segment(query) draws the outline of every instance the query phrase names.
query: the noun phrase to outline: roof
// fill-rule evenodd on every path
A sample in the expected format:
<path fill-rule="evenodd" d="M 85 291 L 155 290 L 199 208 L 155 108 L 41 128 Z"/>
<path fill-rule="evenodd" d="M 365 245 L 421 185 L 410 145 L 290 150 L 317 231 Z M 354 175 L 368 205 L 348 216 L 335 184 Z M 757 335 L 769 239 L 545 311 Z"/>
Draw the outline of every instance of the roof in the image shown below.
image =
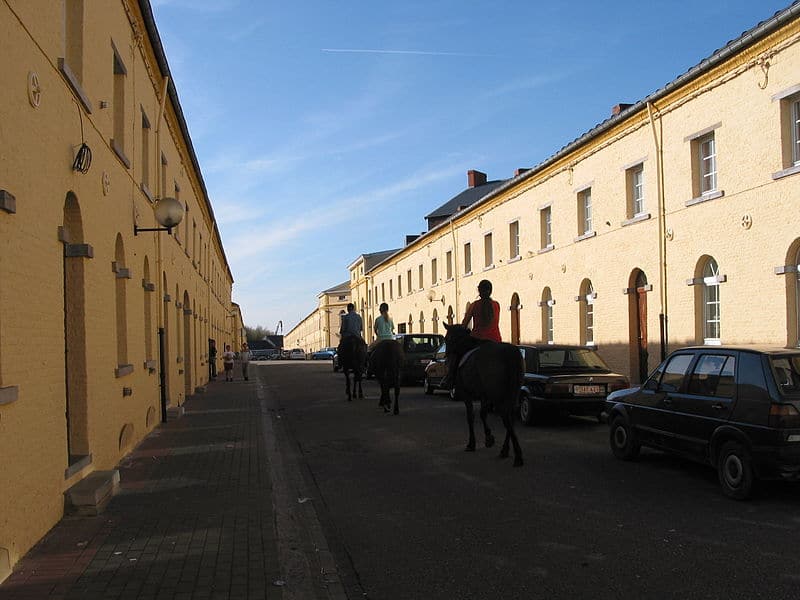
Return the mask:
<path fill-rule="evenodd" d="M 773 345 L 761 344 L 742 344 L 740 345 L 704 345 L 688 346 L 674 349 L 673 352 L 687 350 L 696 351 L 698 350 L 712 352 L 720 350 L 725 351 L 739 351 L 769 354 L 791 354 L 795 355 L 800 353 L 800 348 L 794 347 L 782 347 Z"/>
<path fill-rule="evenodd" d="M 495 189 L 508 180 L 494 180 L 478 186 L 467 188 L 433 211 L 424 217 L 427 219 L 443 217 L 448 217 L 459 211 L 459 207 L 466 207 L 470 206 Z"/>
<path fill-rule="evenodd" d="M 330 288 L 322 291 L 319 295 L 328 294 L 332 294 L 342 292 L 349 292 L 350 290 L 349 280 L 348 280 Z"/>
<path fill-rule="evenodd" d="M 397 253 L 400 249 L 395 249 L 387 250 L 371 253 L 366 253 L 362 254 L 349 265 L 348 264 L 348 269 L 352 269 L 361 259 L 364 263 L 364 272 L 366 273 L 387 258 Z"/>

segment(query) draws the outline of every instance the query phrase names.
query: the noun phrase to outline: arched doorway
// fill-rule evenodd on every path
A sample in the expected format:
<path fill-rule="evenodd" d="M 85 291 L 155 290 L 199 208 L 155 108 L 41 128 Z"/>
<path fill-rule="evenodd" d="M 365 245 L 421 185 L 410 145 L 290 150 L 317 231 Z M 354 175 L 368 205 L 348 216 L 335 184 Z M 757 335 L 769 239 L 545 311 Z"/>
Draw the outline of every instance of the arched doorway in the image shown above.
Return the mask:
<path fill-rule="evenodd" d="M 649 360 L 647 322 L 647 292 L 651 290 L 652 286 L 648 284 L 646 275 L 641 269 L 635 269 L 631 274 L 627 291 L 629 298 L 629 342 L 631 365 L 630 371 L 633 376 L 638 378 L 636 382 L 641 383 L 646 379 L 649 372 Z"/>
<path fill-rule="evenodd" d="M 86 347 L 85 278 L 85 261 L 91 254 L 84 243 L 81 210 L 77 197 L 71 192 L 66 195 L 63 213 L 63 256 L 62 260 L 65 357 L 65 410 L 68 465 L 73 465 L 90 454 L 88 426 L 88 405 Z"/>
<path fill-rule="evenodd" d="M 188 292 L 184 290 L 183 301 L 183 331 L 184 337 L 183 341 L 184 353 L 183 359 L 184 371 L 184 393 L 186 397 L 192 394 L 192 373 L 194 356 L 192 350 L 192 312 Z"/>
<path fill-rule="evenodd" d="M 432 329 L 434 334 L 438 334 L 439 333 L 438 324 L 439 318 L 437 309 L 434 309 L 432 317 Z"/>
<path fill-rule="evenodd" d="M 167 310 L 167 299 L 165 297 L 161 299 L 165 305 L 163 311 L 163 330 L 160 336 L 160 341 L 161 361 L 160 368 L 161 372 L 162 398 L 164 402 L 164 409 L 169 404 L 170 374 L 170 368 L 171 364 L 170 357 L 170 329 L 169 310 Z M 163 286 L 162 287 L 163 293 L 167 294 L 169 289 L 165 271 L 162 275 Z"/>
<path fill-rule="evenodd" d="M 512 295 L 510 309 L 511 331 L 511 344 L 520 344 L 520 314 L 521 306 L 519 296 L 516 292 Z"/>

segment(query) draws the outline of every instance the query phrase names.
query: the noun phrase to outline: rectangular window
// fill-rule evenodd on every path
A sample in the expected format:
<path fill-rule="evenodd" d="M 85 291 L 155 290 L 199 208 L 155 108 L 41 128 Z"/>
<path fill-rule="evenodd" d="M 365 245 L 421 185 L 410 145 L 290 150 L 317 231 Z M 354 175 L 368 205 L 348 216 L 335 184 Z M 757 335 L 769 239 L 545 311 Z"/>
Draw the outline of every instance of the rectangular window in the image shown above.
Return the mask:
<path fill-rule="evenodd" d="M 126 141 L 125 136 L 125 130 L 127 121 L 126 116 L 126 80 L 127 70 L 118 52 L 113 47 L 113 98 L 112 103 L 113 137 L 111 140 L 111 145 L 115 152 L 127 167 L 130 168 L 130 163 L 125 154 Z"/>
<path fill-rule="evenodd" d="M 149 160 L 150 150 L 150 123 L 146 113 L 142 110 L 141 117 L 141 181 L 142 189 L 152 202 L 153 199 L 149 188 L 150 184 Z"/>
<path fill-rule="evenodd" d="M 493 265 L 493 255 L 492 236 L 492 232 L 484 235 L 484 255 L 485 259 L 484 263 L 484 267 L 487 268 Z"/>
<path fill-rule="evenodd" d="M 464 273 L 469 275 L 472 271 L 471 256 L 471 244 L 467 242 L 464 246 Z"/>
<path fill-rule="evenodd" d="M 586 188 L 578 193 L 578 235 L 585 235 L 593 231 L 592 220 L 592 201 L 591 188 Z"/>
<path fill-rule="evenodd" d="M 551 211 L 551 207 L 548 206 L 540 210 L 541 247 L 542 249 L 546 249 L 552 246 L 552 234 Z"/>
<path fill-rule="evenodd" d="M 453 268 L 452 255 L 452 251 L 448 251 L 446 254 L 446 277 L 448 281 L 453 279 Z"/>
<path fill-rule="evenodd" d="M 645 214 L 644 185 L 644 175 L 643 164 L 640 164 L 626 170 L 626 181 L 628 205 L 627 215 L 628 219 Z"/>
<path fill-rule="evenodd" d="M 163 153 L 161 155 L 161 165 L 160 182 L 159 191 L 160 197 L 165 197 L 168 195 L 167 190 L 167 160 Z"/>
<path fill-rule="evenodd" d="M 398 275 L 397 280 L 397 293 L 398 297 L 402 297 L 402 276 Z"/>
<path fill-rule="evenodd" d="M 419 283 L 418 289 L 422 290 L 423 288 L 424 290 L 424 278 L 423 265 L 419 265 L 418 270 L 418 285 Z"/>
<path fill-rule="evenodd" d="M 413 292 L 412 277 L 412 272 L 410 268 L 407 272 L 407 284 L 408 292 L 409 294 Z"/>
<path fill-rule="evenodd" d="M 520 221 L 515 221 L 509 224 L 509 259 L 519 258 L 520 254 L 519 222 Z"/>
<path fill-rule="evenodd" d="M 380 287 L 381 289 L 381 302 L 385 302 L 386 298 L 385 297 L 385 284 L 383 283 L 382 282 Z"/>
<path fill-rule="evenodd" d="M 389 282 L 389 299 L 392 300 L 394 299 L 393 286 L 393 279 L 390 279 Z"/>
<path fill-rule="evenodd" d="M 793 165 L 800 165 L 800 97 L 795 96 L 791 103 L 792 123 L 792 159 Z"/>
<path fill-rule="evenodd" d="M 435 258 L 431 260 L 431 286 L 437 285 L 438 281 L 438 270 L 437 259 Z"/>
<path fill-rule="evenodd" d="M 693 182 L 693 196 L 696 198 L 713 193 L 717 190 L 717 159 L 715 139 L 715 134 L 713 130 L 691 140 L 692 160 Z"/>
<path fill-rule="evenodd" d="M 800 92 L 796 91 L 800 88 L 799 84 L 786 92 L 782 93 L 783 97 L 777 96 L 780 100 L 780 106 L 782 153 L 782 165 L 784 169 L 800 166 Z"/>
<path fill-rule="evenodd" d="M 64 10 L 65 58 L 66 63 L 79 84 L 83 84 L 83 54 L 84 32 L 84 0 L 65 0 Z"/>

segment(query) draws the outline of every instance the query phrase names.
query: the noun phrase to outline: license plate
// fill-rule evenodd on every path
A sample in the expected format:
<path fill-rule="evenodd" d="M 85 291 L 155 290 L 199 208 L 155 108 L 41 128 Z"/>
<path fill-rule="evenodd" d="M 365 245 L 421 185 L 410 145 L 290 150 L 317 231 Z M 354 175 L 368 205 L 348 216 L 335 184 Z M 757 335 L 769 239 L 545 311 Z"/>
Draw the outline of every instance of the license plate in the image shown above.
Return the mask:
<path fill-rule="evenodd" d="M 573 394 L 577 396 L 578 395 L 588 396 L 589 395 L 602 395 L 605 391 L 604 386 L 598 385 L 577 385 L 577 384 L 573 386 Z"/>

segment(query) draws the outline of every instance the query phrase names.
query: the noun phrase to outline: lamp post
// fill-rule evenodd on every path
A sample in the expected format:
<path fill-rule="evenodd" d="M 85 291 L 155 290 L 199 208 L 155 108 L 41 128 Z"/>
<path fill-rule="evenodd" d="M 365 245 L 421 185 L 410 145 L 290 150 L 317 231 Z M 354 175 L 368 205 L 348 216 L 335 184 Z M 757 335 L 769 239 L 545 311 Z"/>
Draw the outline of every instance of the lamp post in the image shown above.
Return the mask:
<path fill-rule="evenodd" d="M 155 205 L 154 212 L 156 220 L 163 227 L 157 228 L 139 228 L 134 222 L 134 236 L 138 235 L 139 232 L 148 231 L 165 231 L 171 235 L 171 229 L 176 226 L 181 222 L 184 215 L 184 209 L 182 204 L 176 199 L 172 197 L 165 197 L 158 200 Z"/>

